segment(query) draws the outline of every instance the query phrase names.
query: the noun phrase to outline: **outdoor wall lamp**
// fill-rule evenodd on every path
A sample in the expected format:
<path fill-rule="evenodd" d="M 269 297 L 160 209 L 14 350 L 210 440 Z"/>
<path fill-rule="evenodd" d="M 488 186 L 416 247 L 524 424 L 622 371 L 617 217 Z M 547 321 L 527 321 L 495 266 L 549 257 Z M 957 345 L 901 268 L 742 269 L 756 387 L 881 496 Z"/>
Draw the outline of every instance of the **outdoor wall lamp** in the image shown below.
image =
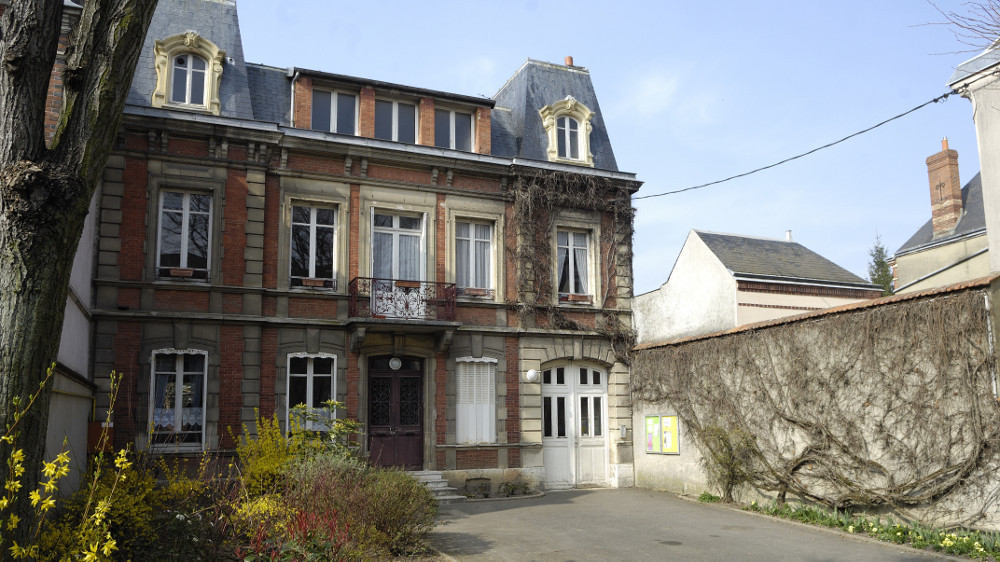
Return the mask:
<path fill-rule="evenodd" d="M 539 377 L 539 372 L 535 369 L 529 369 L 525 374 L 525 378 L 527 382 L 534 383 L 538 381 Z"/>

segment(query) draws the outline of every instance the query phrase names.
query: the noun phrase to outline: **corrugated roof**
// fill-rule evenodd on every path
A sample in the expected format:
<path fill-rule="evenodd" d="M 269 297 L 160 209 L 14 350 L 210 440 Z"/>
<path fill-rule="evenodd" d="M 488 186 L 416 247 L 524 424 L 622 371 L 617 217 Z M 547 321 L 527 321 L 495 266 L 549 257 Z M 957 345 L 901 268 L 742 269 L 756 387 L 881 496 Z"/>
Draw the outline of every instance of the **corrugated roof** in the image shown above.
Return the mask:
<path fill-rule="evenodd" d="M 862 285 L 866 287 L 876 287 L 868 282 L 798 243 L 779 239 L 746 236 L 699 231 L 695 230 L 696 234 L 716 256 L 726 268 L 738 276 L 777 278 L 835 284 Z"/>
<path fill-rule="evenodd" d="M 979 233 L 985 233 L 986 228 L 981 179 L 981 174 L 977 173 L 962 189 L 962 198 L 963 212 L 957 224 L 953 233 L 934 239 L 932 219 L 928 220 L 919 230 L 896 251 L 897 255 L 912 253 L 931 246 L 935 246 L 956 239 Z"/>
<path fill-rule="evenodd" d="M 501 126 L 492 132 L 493 154 L 499 156 L 547 161 L 548 139 L 538 111 L 546 106 L 562 100 L 569 95 L 595 113 L 591 121 L 590 147 L 596 169 L 619 171 L 596 95 L 587 69 L 580 67 L 572 67 L 533 60 L 529 59 L 508 81 L 494 97 L 497 105 L 493 112 L 494 119 L 501 120 Z M 501 114 L 502 108 L 510 111 L 509 117 Z"/>

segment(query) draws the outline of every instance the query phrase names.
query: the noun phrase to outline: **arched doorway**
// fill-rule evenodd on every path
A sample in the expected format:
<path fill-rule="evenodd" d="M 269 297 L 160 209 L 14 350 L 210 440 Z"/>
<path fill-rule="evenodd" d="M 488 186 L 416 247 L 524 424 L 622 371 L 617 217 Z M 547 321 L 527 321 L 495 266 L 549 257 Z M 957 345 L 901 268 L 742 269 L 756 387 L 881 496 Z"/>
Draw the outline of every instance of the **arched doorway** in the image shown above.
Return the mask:
<path fill-rule="evenodd" d="M 542 373 L 542 402 L 543 460 L 545 467 L 545 484 L 548 489 L 567 488 L 577 486 L 605 486 L 608 481 L 607 377 L 606 370 L 582 363 L 569 363 L 544 369 Z"/>

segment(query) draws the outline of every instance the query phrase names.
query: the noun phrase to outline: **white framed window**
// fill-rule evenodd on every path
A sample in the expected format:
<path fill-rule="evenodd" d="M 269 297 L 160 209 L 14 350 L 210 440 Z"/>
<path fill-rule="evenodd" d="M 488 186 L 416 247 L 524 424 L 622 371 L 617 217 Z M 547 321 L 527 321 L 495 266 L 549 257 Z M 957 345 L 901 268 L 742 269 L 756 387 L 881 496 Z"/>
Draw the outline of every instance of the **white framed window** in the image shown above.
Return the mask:
<path fill-rule="evenodd" d="M 416 105 L 403 102 L 376 99 L 374 122 L 375 129 L 374 134 L 375 138 L 413 144 L 416 143 L 417 117 L 417 110 Z"/>
<path fill-rule="evenodd" d="M 205 441 L 204 431 L 205 421 L 205 396 L 208 356 L 207 351 L 190 349 L 184 350 L 165 349 L 154 351 L 152 357 L 149 412 L 150 416 L 151 442 L 154 446 L 167 446 L 183 448 L 202 448 Z"/>
<path fill-rule="evenodd" d="M 210 259 L 212 194 L 164 190 L 160 192 L 159 209 L 159 225 L 157 247 L 157 277 L 208 279 Z"/>
<path fill-rule="evenodd" d="M 312 107 L 311 128 L 315 130 L 327 131 L 341 134 L 356 135 L 356 125 L 358 117 L 358 108 L 357 95 L 338 91 L 318 90 L 312 90 Z"/>
<path fill-rule="evenodd" d="M 304 405 L 313 415 L 299 421 L 306 430 L 324 431 L 328 428 L 323 422 L 315 418 L 333 419 L 336 415 L 336 411 L 331 411 L 325 402 L 336 399 L 336 372 L 337 356 L 327 354 L 290 354 L 288 358 L 288 376 L 286 408 L 287 419 L 291 419 L 295 406 Z"/>
<path fill-rule="evenodd" d="M 471 152 L 473 135 L 473 117 L 471 113 L 461 112 L 445 109 L 435 109 L 435 146 Z"/>
<path fill-rule="evenodd" d="M 550 161 L 589 166 L 594 167 L 593 156 L 590 150 L 589 138 L 592 127 L 591 120 L 594 114 L 591 110 L 571 96 L 565 98 L 539 110 L 543 125 L 546 130 L 548 141 L 547 157 Z"/>
<path fill-rule="evenodd" d="M 373 210 L 372 221 L 372 278 L 412 281 L 422 281 L 424 273 L 424 247 L 426 215 L 418 216 L 380 212 Z"/>
<path fill-rule="evenodd" d="M 564 296 L 570 297 L 574 295 L 589 295 L 588 289 L 589 271 L 589 233 L 579 231 L 557 230 L 557 262 L 558 290 L 561 301 Z"/>
<path fill-rule="evenodd" d="M 465 221 L 455 221 L 455 254 L 456 284 L 461 294 L 473 296 L 492 296 L 493 283 L 492 264 L 493 248 L 492 250 L 493 224 Z"/>
<path fill-rule="evenodd" d="M 335 249 L 336 245 L 336 208 L 301 205 L 292 205 L 290 241 L 290 284 L 294 287 L 307 287 L 336 289 Z"/>
<path fill-rule="evenodd" d="M 572 117 L 562 116 L 557 119 L 557 154 L 559 158 L 577 160 L 579 160 L 580 156 L 579 145 L 580 147 L 579 135 L 580 127 L 578 121 Z"/>
<path fill-rule="evenodd" d="M 456 443 L 496 443 L 496 374 L 497 360 L 493 358 L 481 358 L 463 357 L 457 359 L 456 402 Z"/>
<path fill-rule="evenodd" d="M 205 97 L 207 74 L 207 64 L 205 60 L 194 54 L 187 53 L 172 56 L 172 65 L 171 92 L 170 99 L 171 103 L 201 106 L 205 106 Z"/>
<path fill-rule="evenodd" d="M 209 112 L 218 116 L 222 110 L 219 93 L 225 58 L 225 52 L 219 49 L 215 44 L 191 31 L 154 41 L 155 67 L 157 80 L 151 103 L 153 107 L 167 107 Z"/>

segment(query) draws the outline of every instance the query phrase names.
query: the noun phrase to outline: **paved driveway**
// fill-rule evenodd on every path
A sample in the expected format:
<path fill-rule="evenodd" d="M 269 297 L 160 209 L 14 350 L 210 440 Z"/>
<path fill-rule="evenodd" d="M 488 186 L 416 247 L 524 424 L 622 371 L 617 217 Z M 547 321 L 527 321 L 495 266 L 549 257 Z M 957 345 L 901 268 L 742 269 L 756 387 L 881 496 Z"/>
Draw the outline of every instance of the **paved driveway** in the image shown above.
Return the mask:
<path fill-rule="evenodd" d="M 466 503 L 441 507 L 440 524 L 431 535 L 431 542 L 443 553 L 458 560 L 720 560 L 730 561 L 757 560 L 830 561 L 850 560 L 923 561 L 955 558 L 858 538 L 854 536 L 743 512 L 723 506 L 698 503 L 679 498 L 672 494 L 639 489 L 553 491 L 540 498 Z"/>

